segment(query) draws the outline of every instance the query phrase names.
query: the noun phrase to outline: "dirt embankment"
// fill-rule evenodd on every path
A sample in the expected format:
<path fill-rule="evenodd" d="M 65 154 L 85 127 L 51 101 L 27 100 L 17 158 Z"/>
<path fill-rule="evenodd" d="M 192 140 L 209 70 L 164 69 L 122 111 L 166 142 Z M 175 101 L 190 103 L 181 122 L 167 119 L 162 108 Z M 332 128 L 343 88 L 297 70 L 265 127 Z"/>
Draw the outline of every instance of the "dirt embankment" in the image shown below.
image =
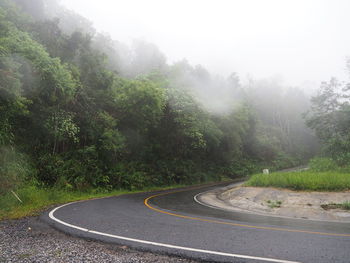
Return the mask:
<path fill-rule="evenodd" d="M 205 204 L 226 210 L 260 214 L 265 215 L 286 217 L 306 219 L 330 221 L 350 222 L 350 210 L 344 210 L 336 206 L 326 206 L 330 204 L 341 204 L 346 201 L 350 201 L 350 191 L 342 192 L 300 192 L 271 188 L 246 187 L 235 186 L 230 188 L 226 188 L 208 192 L 203 194 L 198 197 L 200 201 Z"/>

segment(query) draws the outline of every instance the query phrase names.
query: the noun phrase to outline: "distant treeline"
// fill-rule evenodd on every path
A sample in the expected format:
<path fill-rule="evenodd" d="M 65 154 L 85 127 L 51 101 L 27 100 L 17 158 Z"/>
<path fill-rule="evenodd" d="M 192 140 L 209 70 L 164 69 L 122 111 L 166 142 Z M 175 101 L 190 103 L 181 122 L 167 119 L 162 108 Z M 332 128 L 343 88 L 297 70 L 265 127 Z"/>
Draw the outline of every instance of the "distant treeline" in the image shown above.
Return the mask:
<path fill-rule="evenodd" d="M 191 66 L 186 60 L 169 65 L 164 55 L 151 43 L 137 41 L 131 46 L 127 46 L 95 31 L 86 19 L 58 5 L 56 1 L 26 0 L 0 0 L 0 193 L 26 182 L 44 186 L 55 186 L 68 189 L 113 188 L 133 189 L 151 185 L 163 185 L 202 182 L 226 176 L 232 177 L 246 175 L 261 168 L 279 169 L 304 163 L 317 152 L 317 141 L 311 131 L 305 125 L 302 115 L 310 109 L 310 100 L 299 88 L 284 88 L 276 80 L 251 81 L 243 86 L 235 73 L 226 78 L 214 76 L 201 66 Z M 314 117 L 310 123 L 325 139 L 327 135 Z"/>

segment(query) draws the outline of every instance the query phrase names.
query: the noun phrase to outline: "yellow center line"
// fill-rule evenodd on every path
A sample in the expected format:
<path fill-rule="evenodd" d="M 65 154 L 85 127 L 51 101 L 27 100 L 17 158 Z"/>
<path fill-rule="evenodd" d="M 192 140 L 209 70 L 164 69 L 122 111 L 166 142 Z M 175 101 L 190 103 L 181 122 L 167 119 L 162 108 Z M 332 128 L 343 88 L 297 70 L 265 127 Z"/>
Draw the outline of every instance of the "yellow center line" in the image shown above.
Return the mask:
<path fill-rule="evenodd" d="M 192 220 L 218 224 L 234 226 L 247 228 L 258 229 L 269 230 L 280 231 L 291 232 L 311 234 L 322 235 L 327 236 L 350 237 L 350 234 L 343 234 L 333 233 L 319 232 L 304 230 L 292 229 L 273 227 L 269 227 L 249 225 L 222 221 L 189 216 L 173 213 L 162 210 L 154 207 L 149 204 L 149 200 L 150 200 L 156 197 L 162 196 L 185 191 L 198 189 L 204 187 L 202 186 L 197 186 L 199 187 L 194 187 L 192 188 L 175 191 L 173 191 L 157 194 L 150 196 L 145 199 L 144 200 L 144 205 L 150 209 L 155 211 L 161 213 L 176 217 Z"/>

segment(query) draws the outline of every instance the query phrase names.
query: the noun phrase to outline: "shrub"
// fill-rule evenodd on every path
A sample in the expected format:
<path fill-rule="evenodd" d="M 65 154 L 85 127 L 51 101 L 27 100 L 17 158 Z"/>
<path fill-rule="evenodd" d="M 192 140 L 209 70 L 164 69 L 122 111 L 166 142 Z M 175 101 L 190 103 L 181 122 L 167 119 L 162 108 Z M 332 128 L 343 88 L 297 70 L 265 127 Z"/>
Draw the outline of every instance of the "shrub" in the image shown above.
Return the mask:
<path fill-rule="evenodd" d="M 350 173 L 350 165 L 348 164 L 342 165 L 340 166 L 336 161 L 331 158 L 323 157 L 317 157 L 312 159 L 311 159 L 309 163 L 310 169 L 311 171 L 318 172 L 326 172 L 330 171 L 344 173 Z"/>
<path fill-rule="evenodd" d="M 138 163 L 124 163 L 120 162 L 111 169 L 108 173 L 111 185 L 116 188 L 120 188 L 124 189 L 133 190 L 141 189 L 150 184 L 145 172 L 143 171 Z"/>
<path fill-rule="evenodd" d="M 40 157 L 37 165 L 39 172 L 38 178 L 47 186 L 51 186 L 55 185 L 59 188 L 65 188 L 69 189 L 74 188 L 80 190 L 86 190 L 92 187 L 104 187 L 109 185 L 109 177 L 105 175 L 103 169 L 94 146 L 90 147 L 86 147 L 76 151 L 63 154 L 46 154 Z"/>
<path fill-rule="evenodd" d="M 24 154 L 19 153 L 12 148 L 0 147 L 0 193 L 1 195 L 11 190 L 15 190 L 20 186 L 27 180 L 34 177 L 34 169 L 30 166 L 29 162 Z"/>
<path fill-rule="evenodd" d="M 231 163 L 231 165 L 222 169 L 222 173 L 226 176 L 232 178 L 246 176 L 255 172 L 259 169 L 257 165 L 255 164 L 253 160 L 245 159 L 237 159 L 237 160 Z"/>
<path fill-rule="evenodd" d="M 53 185 L 57 182 L 60 177 L 65 175 L 64 166 L 64 161 L 62 157 L 60 155 L 56 154 L 44 154 L 38 158 L 37 166 L 38 172 L 38 179 L 45 185 Z"/>
<path fill-rule="evenodd" d="M 297 166 L 300 162 L 297 159 L 290 156 L 289 155 L 282 152 L 279 152 L 276 157 L 274 161 L 272 162 L 274 170 L 278 170 L 282 169 L 289 168 Z"/>
<path fill-rule="evenodd" d="M 310 170 L 317 172 L 319 172 L 334 171 L 338 169 L 338 167 L 336 163 L 330 158 L 322 157 L 318 157 L 311 159 L 309 163 Z"/>

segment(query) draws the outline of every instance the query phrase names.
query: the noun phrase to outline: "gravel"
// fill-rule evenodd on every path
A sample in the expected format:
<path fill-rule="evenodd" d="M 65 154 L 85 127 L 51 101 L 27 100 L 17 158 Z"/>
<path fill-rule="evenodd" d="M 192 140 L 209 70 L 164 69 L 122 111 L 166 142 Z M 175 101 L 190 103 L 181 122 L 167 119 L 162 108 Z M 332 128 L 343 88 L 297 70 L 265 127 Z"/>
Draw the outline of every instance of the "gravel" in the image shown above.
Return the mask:
<path fill-rule="evenodd" d="M 125 263 L 162 262 L 167 262 L 171 263 L 175 262 L 192 263 L 200 262 L 198 261 L 171 256 L 162 255 L 146 252 L 137 251 L 124 246 L 110 244 L 106 244 L 99 242 L 86 240 L 69 236 L 54 229 L 44 223 L 37 217 L 29 217 L 17 220 L 0 221 L 0 262 L 63 262 L 121 262 Z"/>

